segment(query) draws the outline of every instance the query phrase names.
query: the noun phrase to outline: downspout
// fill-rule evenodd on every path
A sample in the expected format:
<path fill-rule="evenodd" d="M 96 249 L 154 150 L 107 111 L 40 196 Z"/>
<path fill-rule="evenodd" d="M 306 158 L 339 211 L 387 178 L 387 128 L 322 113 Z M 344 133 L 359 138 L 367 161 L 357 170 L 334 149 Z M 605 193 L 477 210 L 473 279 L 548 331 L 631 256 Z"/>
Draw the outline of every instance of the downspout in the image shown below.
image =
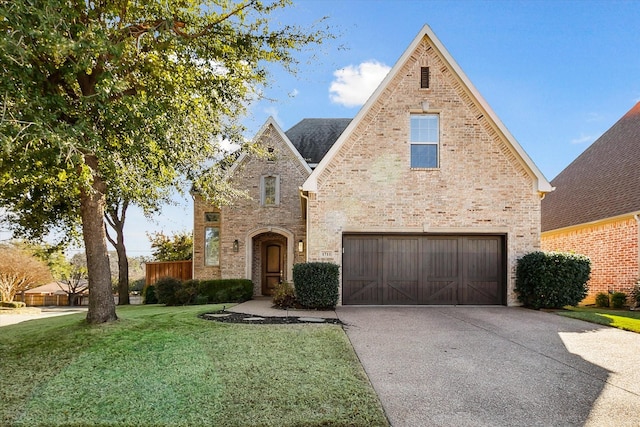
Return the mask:
<path fill-rule="evenodd" d="M 308 195 L 305 195 L 305 191 L 299 186 L 299 193 L 301 198 L 305 200 L 303 209 L 302 213 L 305 220 L 305 244 L 304 248 L 305 258 L 305 262 L 308 262 L 308 247 L 309 247 L 308 243 L 309 239 L 308 240 L 309 232 L 309 224 L 308 207 L 309 199 Z"/>

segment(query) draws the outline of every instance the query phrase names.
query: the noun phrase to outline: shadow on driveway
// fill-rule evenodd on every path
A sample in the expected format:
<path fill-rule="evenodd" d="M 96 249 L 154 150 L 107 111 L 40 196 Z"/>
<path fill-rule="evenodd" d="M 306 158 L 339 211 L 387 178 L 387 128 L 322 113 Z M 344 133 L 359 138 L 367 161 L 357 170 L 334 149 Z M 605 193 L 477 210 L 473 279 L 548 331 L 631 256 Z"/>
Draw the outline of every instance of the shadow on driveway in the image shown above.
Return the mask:
<path fill-rule="evenodd" d="M 389 420 L 394 427 L 413 426 L 638 426 L 640 401 L 640 335 L 546 313 L 518 308 L 496 307 L 350 307 L 338 307 L 337 313 L 382 403 Z"/>

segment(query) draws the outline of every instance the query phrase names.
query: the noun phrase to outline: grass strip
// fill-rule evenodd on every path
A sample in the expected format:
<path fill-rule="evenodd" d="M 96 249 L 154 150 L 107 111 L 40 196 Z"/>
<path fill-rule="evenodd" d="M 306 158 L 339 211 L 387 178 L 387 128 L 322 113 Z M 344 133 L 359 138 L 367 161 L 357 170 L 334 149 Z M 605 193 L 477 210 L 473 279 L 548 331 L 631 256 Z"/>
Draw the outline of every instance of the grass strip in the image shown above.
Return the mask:
<path fill-rule="evenodd" d="M 586 307 L 567 307 L 565 311 L 559 311 L 558 314 L 567 317 L 578 319 L 597 324 L 609 326 L 633 332 L 640 333 L 640 312 L 636 311 L 610 309 Z"/>
<path fill-rule="evenodd" d="M 212 425 L 239 426 L 376 426 L 388 425 L 382 409 L 341 327 L 333 325 L 242 325 L 217 323 L 196 318 L 199 313 L 218 310 L 220 306 L 169 307 L 152 306 L 118 307 L 119 321 L 108 325 L 90 326 L 83 321 L 83 314 L 36 320 L 0 328 L 0 366 L 4 383 L 0 390 L 0 426 L 191 426 Z"/>

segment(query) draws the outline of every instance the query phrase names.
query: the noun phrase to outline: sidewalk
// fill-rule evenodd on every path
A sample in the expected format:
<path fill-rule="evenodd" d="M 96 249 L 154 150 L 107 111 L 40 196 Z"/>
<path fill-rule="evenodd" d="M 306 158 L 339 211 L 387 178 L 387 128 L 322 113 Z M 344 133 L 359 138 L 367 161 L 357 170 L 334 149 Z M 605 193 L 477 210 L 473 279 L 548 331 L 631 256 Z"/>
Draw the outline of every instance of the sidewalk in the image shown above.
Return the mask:
<path fill-rule="evenodd" d="M 314 310 L 292 309 L 287 310 L 275 308 L 273 306 L 271 297 L 255 297 L 253 299 L 226 309 L 226 311 L 237 313 L 250 314 L 262 317 L 300 317 L 315 318 L 338 319 L 335 310 Z"/>
<path fill-rule="evenodd" d="M 27 321 L 64 315 L 86 312 L 88 308 L 85 306 L 72 307 L 64 306 L 62 307 L 42 307 L 40 313 L 24 314 L 0 314 L 0 327 L 11 325 Z"/>

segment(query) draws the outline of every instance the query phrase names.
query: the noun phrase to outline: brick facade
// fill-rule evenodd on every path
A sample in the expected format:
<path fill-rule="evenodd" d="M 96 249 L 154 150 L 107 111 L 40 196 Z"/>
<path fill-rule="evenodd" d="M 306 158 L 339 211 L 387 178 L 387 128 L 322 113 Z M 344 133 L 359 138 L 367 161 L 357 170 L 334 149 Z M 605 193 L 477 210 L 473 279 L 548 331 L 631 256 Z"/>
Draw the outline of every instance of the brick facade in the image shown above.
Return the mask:
<path fill-rule="evenodd" d="M 254 295 L 261 295 L 261 243 L 267 240 L 280 240 L 285 248 L 283 280 L 291 280 L 292 268 L 293 264 L 304 261 L 304 252 L 298 252 L 298 242 L 302 241 L 306 246 L 305 220 L 303 219 L 299 193 L 299 187 L 309 175 L 309 171 L 285 138 L 280 129 L 270 121 L 257 136 L 257 141 L 266 149 L 272 149 L 272 160 L 254 155 L 243 156 L 236 164 L 230 178 L 235 187 L 247 190 L 247 198 L 239 198 L 231 205 L 221 207 L 220 242 L 220 268 L 204 267 L 204 212 L 216 210 L 213 206 L 209 206 L 199 198 L 194 199 L 194 278 L 250 278 L 254 283 Z M 261 186 L 264 176 L 277 176 L 279 184 L 279 202 L 274 206 L 264 206 L 262 202 Z M 234 243 L 237 239 L 237 253 L 234 249 Z"/>
<path fill-rule="evenodd" d="M 640 277 L 639 229 L 637 221 L 632 215 L 611 220 L 605 220 L 595 223 L 546 232 L 542 233 L 542 250 L 549 251 L 574 252 L 588 256 L 591 261 L 591 277 L 588 283 L 589 287 L 589 294 L 581 304 L 591 304 L 595 302 L 595 295 L 600 292 L 617 291 L 629 293 L 632 287 Z"/>
<path fill-rule="evenodd" d="M 458 75 L 452 69 L 428 37 L 424 37 L 416 49 L 366 111 L 361 112 L 361 119 L 317 179 L 317 191 L 309 193 L 308 224 L 308 257 L 310 261 L 330 261 L 341 264 L 342 233 L 358 231 L 377 232 L 489 233 L 507 235 L 507 304 L 516 306 L 517 300 L 514 292 L 516 259 L 540 247 L 540 198 L 531 172 L 516 155 L 508 140 L 480 106 Z M 411 113 L 437 113 L 440 118 L 440 168 L 425 170 L 411 170 L 410 165 L 409 125 Z M 430 89 L 420 89 L 421 67 L 430 67 Z"/>

